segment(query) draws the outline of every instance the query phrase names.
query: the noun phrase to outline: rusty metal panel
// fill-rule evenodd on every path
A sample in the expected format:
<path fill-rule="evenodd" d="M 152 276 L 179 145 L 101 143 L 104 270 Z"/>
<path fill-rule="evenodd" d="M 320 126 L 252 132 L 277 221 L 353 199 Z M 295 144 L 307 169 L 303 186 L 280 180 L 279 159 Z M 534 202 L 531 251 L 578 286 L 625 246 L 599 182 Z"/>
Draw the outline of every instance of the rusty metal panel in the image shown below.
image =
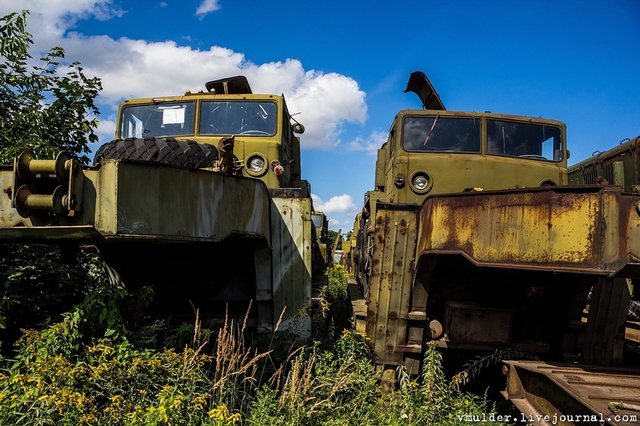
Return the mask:
<path fill-rule="evenodd" d="M 311 306 L 312 266 L 312 249 L 311 216 L 312 206 L 311 198 L 284 198 L 274 197 L 271 202 L 273 269 L 273 308 L 275 322 L 284 310 L 282 328 L 292 329 L 302 337 L 311 337 L 311 317 L 298 311 Z"/>
<path fill-rule="evenodd" d="M 417 212 L 408 210 L 389 210 L 378 207 L 375 212 L 371 269 L 368 302 L 366 335 L 374 341 L 377 357 L 376 362 L 384 364 L 398 364 L 402 362 L 404 351 L 422 351 L 421 344 L 410 348 L 406 341 L 413 266 L 413 256 L 415 245 Z"/>
<path fill-rule="evenodd" d="M 169 166 L 155 163 L 110 160 L 104 162 L 100 168 L 85 170 L 84 201 L 83 211 L 69 217 L 21 218 L 10 206 L 9 197 L 2 197 L 0 227 L 0 238 L 48 238 L 52 236 L 70 238 L 87 238 L 97 240 L 132 237 L 160 239 L 165 242 L 191 240 L 220 241 L 230 235 L 248 235 L 270 239 L 269 218 L 269 197 L 266 186 L 261 181 L 245 178 L 229 177 L 208 171 Z M 6 189 L 9 175 L 3 170 L 0 174 L 0 183 Z"/>
<path fill-rule="evenodd" d="M 635 205 L 640 199 L 638 195 L 622 194 L 619 187 L 543 187 L 537 188 L 479 192 L 431 197 L 423 204 L 420 215 L 420 228 L 417 252 L 422 255 L 447 253 L 463 255 L 478 265 L 565 271 L 611 275 L 630 265 L 637 269 L 640 265 L 640 218 Z"/>
<path fill-rule="evenodd" d="M 531 420 L 538 424 L 577 425 L 622 425 L 637 424 L 640 420 L 640 412 L 636 410 L 640 403 L 640 371 L 636 368 L 620 368 L 585 366 L 570 364 L 553 364 L 540 361 L 504 361 L 508 372 L 506 389 L 502 394 L 521 411 L 524 419 Z M 637 407 L 633 410 L 619 407 Z M 614 408 L 614 404 L 618 407 L 614 412 L 609 408 Z M 547 421 L 537 421 L 548 417 Z"/>
<path fill-rule="evenodd" d="M 510 343 L 511 328 L 514 309 L 498 309 L 466 302 L 450 302 L 445 303 L 444 325 L 445 339 L 449 342 L 477 342 L 482 343 L 505 344 Z"/>

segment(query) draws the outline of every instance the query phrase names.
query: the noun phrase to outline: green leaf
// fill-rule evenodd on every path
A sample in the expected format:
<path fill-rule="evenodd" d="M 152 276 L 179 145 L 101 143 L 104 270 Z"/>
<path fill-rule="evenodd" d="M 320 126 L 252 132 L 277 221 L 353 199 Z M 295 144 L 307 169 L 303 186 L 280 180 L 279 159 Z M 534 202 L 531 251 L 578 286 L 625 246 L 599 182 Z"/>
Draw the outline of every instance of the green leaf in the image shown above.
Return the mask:
<path fill-rule="evenodd" d="M 89 144 L 98 140 L 95 132 L 97 128 L 99 111 L 95 104 L 95 99 L 102 88 L 100 79 L 96 77 L 86 77 L 80 64 L 76 62 L 64 64 L 65 51 L 60 47 L 53 47 L 42 59 L 40 66 L 28 67 L 29 53 L 32 43 L 32 36 L 25 30 L 28 12 L 7 14 L 0 19 L 0 95 L 2 101 L 0 108 L 0 164 L 11 164 L 13 158 L 26 148 L 31 148 L 38 159 L 43 159 L 55 156 L 59 151 L 64 150 L 77 157 L 83 162 L 88 162 Z M 64 67 L 68 72 L 63 76 Z"/>

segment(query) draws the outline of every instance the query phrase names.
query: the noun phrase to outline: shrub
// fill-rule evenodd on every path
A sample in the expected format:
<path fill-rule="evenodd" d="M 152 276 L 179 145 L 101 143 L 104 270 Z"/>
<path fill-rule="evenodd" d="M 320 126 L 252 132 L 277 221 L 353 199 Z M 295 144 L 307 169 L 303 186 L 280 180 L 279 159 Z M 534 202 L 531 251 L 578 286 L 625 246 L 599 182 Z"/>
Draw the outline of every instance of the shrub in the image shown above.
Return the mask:
<path fill-rule="evenodd" d="M 241 411 L 255 392 L 255 373 L 258 361 L 269 353 L 256 354 L 252 349 L 244 347 L 242 335 L 244 328 L 228 321 L 220 331 L 211 355 L 206 354 L 203 349 L 209 344 L 197 321 L 192 342 L 180 352 L 170 349 L 159 351 L 151 349 L 136 349 L 123 337 L 103 338 L 83 346 L 76 331 L 81 311 L 76 310 L 59 323 L 48 327 L 42 331 L 28 330 L 21 340 L 19 354 L 0 378 L 0 424 L 14 424 L 37 425 L 43 424 L 158 425 L 214 425 L 240 423 L 242 416 Z"/>
<path fill-rule="evenodd" d="M 347 274 L 345 268 L 341 265 L 335 264 L 326 270 L 328 284 L 321 289 L 318 312 L 318 314 L 314 320 L 313 329 L 314 339 L 322 344 L 323 349 L 330 349 L 339 337 L 341 332 L 346 329 L 350 329 L 349 314 L 349 304 Z"/>

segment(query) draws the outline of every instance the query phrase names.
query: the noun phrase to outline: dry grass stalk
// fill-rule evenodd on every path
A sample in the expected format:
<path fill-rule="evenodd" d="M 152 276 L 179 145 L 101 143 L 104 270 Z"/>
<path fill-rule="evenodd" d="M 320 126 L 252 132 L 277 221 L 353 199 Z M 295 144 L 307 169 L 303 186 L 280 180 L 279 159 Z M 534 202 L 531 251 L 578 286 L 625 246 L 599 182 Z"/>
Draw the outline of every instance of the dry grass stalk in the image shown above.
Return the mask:
<path fill-rule="evenodd" d="M 286 365 L 291 357 L 291 353 L 283 365 L 282 363 L 279 367 L 277 367 L 276 371 L 269 380 L 269 382 L 272 386 L 274 382 L 277 382 L 277 388 L 279 388 L 280 382 L 280 377 L 282 373 L 285 363 Z M 286 310 L 286 305 L 282 311 L 274 329 L 269 345 L 269 348 L 271 348 L 276 335 L 278 329 L 282 322 L 283 316 Z M 266 363 L 265 363 L 262 370 L 259 383 L 261 383 L 265 368 L 266 368 Z M 276 367 L 269 356 L 269 359 L 274 368 Z"/>
<path fill-rule="evenodd" d="M 280 389 L 281 380 L 285 366 L 289 365 L 289 361 L 295 356 L 302 351 L 306 347 L 302 346 L 289 353 L 289 354 L 284 362 L 280 364 L 280 365 L 268 381 L 269 385 L 276 389 Z"/>
<path fill-rule="evenodd" d="M 307 416 L 313 414 L 318 411 L 318 408 L 327 403 L 331 401 L 335 396 L 350 379 L 349 373 L 338 375 L 338 380 L 334 381 L 332 380 L 330 384 L 331 386 L 331 390 L 326 398 L 322 400 L 315 402 L 307 412 Z M 326 386 L 324 385 L 320 385 L 316 389 Z"/>
<path fill-rule="evenodd" d="M 224 325 L 219 331 L 214 358 L 213 384 L 211 390 L 214 400 L 220 401 L 225 395 L 235 398 L 240 392 L 243 386 L 249 386 L 243 391 L 250 392 L 255 386 L 256 380 L 255 376 L 258 366 L 258 362 L 263 358 L 269 355 L 271 351 L 260 353 L 245 347 L 244 331 L 248 320 L 248 310 L 241 327 L 237 327 L 233 320 L 229 321 L 227 313 Z"/>
<path fill-rule="evenodd" d="M 286 310 L 286 306 L 284 306 L 283 310 L 282 310 L 280 315 L 273 332 L 275 337 L 275 334 L 278 330 L 282 322 L 283 316 Z"/>
<path fill-rule="evenodd" d="M 295 359 L 283 387 L 279 403 L 281 408 L 288 405 L 296 411 L 303 410 L 307 403 L 315 398 L 306 396 L 314 393 L 309 391 L 313 380 L 313 371 L 316 360 L 316 355 L 312 354 L 306 361 L 300 355 Z"/>
<path fill-rule="evenodd" d="M 194 362 L 201 352 L 204 347 L 208 344 L 208 338 L 203 341 L 203 333 L 201 333 L 201 323 L 199 319 L 199 310 L 196 310 L 196 318 L 194 326 L 194 330 L 193 343 L 194 350 L 191 354 L 187 344 L 183 352 L 183 359 L 182 378 L 186 377 L 187 373 L 197 367 L 197 363 Z"/>

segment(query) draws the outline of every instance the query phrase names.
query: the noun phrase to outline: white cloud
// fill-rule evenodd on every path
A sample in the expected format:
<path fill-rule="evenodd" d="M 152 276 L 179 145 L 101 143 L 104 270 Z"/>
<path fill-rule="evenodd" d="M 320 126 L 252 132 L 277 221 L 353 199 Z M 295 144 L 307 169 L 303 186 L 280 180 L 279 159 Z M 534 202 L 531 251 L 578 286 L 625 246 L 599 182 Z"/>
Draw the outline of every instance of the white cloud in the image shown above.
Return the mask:
<path fill-rule="evenodd" d="M 112 140 L 115 134 L 116 123 L 115 120 L 115 116 L 106 118 L 102 117 L 100 120 L 100 125 L 97 134 L 100 140 L 100 141 L 95 148 L 96 149 L 102 144 L 111 140 Z"/>
<path fill-rule="evenodd" d="M 340 136 L 344 122 L 365 123 L 367 109 L 364 92 L 360 90 L 356 81 L 348 77 L 334 73 L 324 74 L 314 71 L 305 72 L 304 80 L 294 90 L 292 95 L 289 99 L 291 106 L 291 111 L 303 111 L 299 118 L 308 130 L 304 139 L 306 146 L 312 146 L 329 148 L 337 146 L 341 142 Z"/>
<path fill-rule="evenodd" d="M 378 149 L 387 141 L 388 135 L 386 132 L 373 131 L 366 140 L 365 139 L 358 137 L 350 142 L 346 145 L 347 149 L 354 151 L 366 151 L 370 155 L 375 155 Z"/>
<path fill-rule="evenodd" d="M 322 211 L 326 215 L 334 213 L 350 213 L 358 210 L 351 196 L 347 194 L 344 194 L 331 197 L 327 202 L 323 202 L 316 194 L 312 194 L 313 205 L 315 210 Z"/>
<path fill-rule="evenodd" d="M 335 231 L 340 230 L 342 231 L 342 237 L 344 240 L 349 232 L 353 231 L 354 224 L 353 220 L 346 220 L 342 221 L 337 219 L 328 219 L 329 230 L 330 229 Z"/>
<path fill-rule="evenodd" d="M 335 73 L 325 73 L 314 70 L 305 70 L 301 62 L 295 59 L 257 64 L 246 59 L 244 54 L 219 46 L 212 46 L 206 51 L 178 45 L 175 41 L 153 42 L 123 38 L 116 40 L 106 36 L 88 36 L 71 31 L 75 21 L 89 16 L 112 17 L 121 16 L 124 12 L 114 7 L 110 0 L 24 0 L 24 7 L 39 11 L 29 17 L 28 30 L 33 34 L 36 46 L 46 50 L 53 46 L 63 46 L 68 61 L 78 61 L 83 65 L 85 75 L 101 77 L 103 88 L 98 101 L 102 110 L 127 98 L 176 95 L 188 90 L 196 91 L 203 88 L 206 81 L 236 75 L 245 75 L 255 93 L 285 94 L 291 114 L 301 113 L 295 117 L 307 129 L 301 140 L 302 146 L 330 149 L 341 143 L 340 137 L 345 123 L 363 123 L 367 115 L 365 95 L 354 79 Z M 4 14 L 11 12 L 4 0 L 0 0 L 0 11 Z M 199 8 L 215 7 L 218 3 L 204 1 Z M 99 134 L 107 133 L 101 128 Z"/>
<path fill-rule="evenodd" d="M 201 19 L 207 14 L 214 11 L 218 10 L 221 6 L 218 4 L 218 0 L 203 0 L 199 7 L 198 7 L 196 11 L 196 15 Z"/>
<path fill-rule="evenodd" d="M 13 1 L 0 0 L 0 15 L 4 16 L 9 13 L 18 12 L 25 9 L 30 11 L 28 29 L 34 37 L 34 41 L 36 46 L 44 42 L 53 41 L 58 37 L 62 37 L 67 30 L 73 27 L 78 19 L 84 19 L 92 16 L 99 20 L 106 20 L 123 15 L 125 11 L 113 5 L 111 0 L 21 0 L 17 6 Z M 47 50 L 55 44 L 43 48 Z"/>

